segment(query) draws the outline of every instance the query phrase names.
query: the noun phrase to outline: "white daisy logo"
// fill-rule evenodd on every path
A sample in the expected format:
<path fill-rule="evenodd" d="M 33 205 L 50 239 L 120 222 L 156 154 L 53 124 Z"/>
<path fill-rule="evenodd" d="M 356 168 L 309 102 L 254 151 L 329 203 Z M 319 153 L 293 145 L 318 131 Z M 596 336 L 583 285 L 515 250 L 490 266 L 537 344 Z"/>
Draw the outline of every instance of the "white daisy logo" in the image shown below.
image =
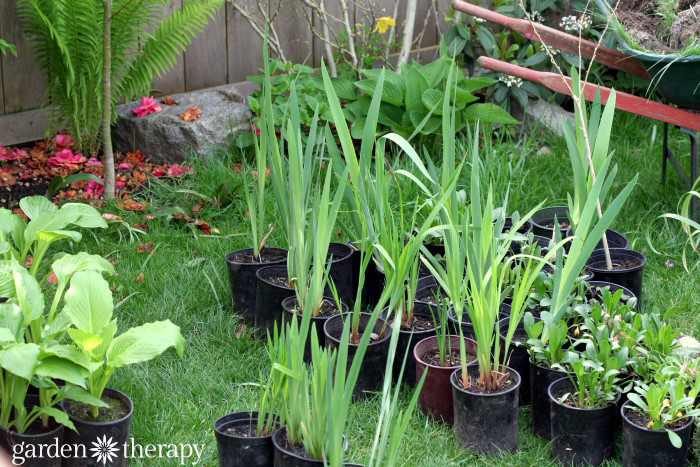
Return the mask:
<path fill-rule="evenodd" d="M 101 440 L 98 436 L 97 442 L 92 442 L 93 448 L 90 448 L 90 451 L 94 451 L 91 457 L 97 457 L 97 463 L 102 462 L 104 466 L 108 462 L 112 462 L 117 456 L 119 450 L 117 447 L 117 441 L 113 442 L 111 436 L 108 440 L 105 434 Z"/>

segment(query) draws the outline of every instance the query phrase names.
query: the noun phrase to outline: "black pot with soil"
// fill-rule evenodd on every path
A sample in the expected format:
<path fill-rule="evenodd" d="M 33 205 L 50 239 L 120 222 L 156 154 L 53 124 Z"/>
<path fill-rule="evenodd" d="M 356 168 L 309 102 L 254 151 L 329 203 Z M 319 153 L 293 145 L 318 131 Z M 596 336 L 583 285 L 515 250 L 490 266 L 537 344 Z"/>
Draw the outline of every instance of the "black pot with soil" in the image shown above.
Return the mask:
<path fill-rule="evenodd" d="M 446 359 L 444 363 L 440 361 L 437 336 L 427 337 L 416 344 L 413 351 L 413 357 L 415 361 L 416 384 L 421 378 L 427 370 L 426 378 L 418 398 L 418 403 L 424 414 L 433 416 L 437 420 L 451 425 L 454 420 L 452 389 L 450 379 L 453 372 L 460 368 L 460 355 L 459 336 L 447 336 Z M 476 363 L 476 341 L 464 338 L 465 349 L 469 360 L 467 364 Z"/>
<path fill-rule="evenodd" d="M 385 324 L 384 320 L 379 317 L 371 331 L 373 335 L 368 345 L 362 362 L 353 394 L 355 398 L 366 397 L 382 388 L 389 347 L 389 339 L 391 335 L 391 327 Z M 324 332 L 327 346 L 334 348 L 339 346 L 345 320 L 352 320 L 352 313 L 336 315 L 325 321 Z M 359 329 L 360 339 L 362 338 L 371 317 L 370 313 L 361 313 Z M 358 346 L 357 344 L 350 343 L 348 349 L 348 369 L 351 365 Z"/>
<path fill-rule="evenodd" d="M 297 445 L 292 445 L 287 437 L 286 428 L 282 428 L 273 435 L 272 440 L 274 447 L 274 467 L 314 467 L 327 465 L 326 461 L 322 460 L 314 459 L 308 456 L 303 446 Z M 356 464 L 343 462 L 343 467 L 350 467 L 361 466 L 361 464 Z M 347 450 L 347 439 L 344 439 L 344 449 Z"/>
<path fill-rule="evenodd" d="M 453 396 L 455 439 L 461 445 L 467 449 L 487 454 L 494 454 L 502 452 L 511 452 L 515 450 L 517 443 L 518 411 L 518 400 L 520 377 L 514 369 L 507 368 L 508 375 L 501 390 L 490 393 L 479 389 L 475 386 L 466 389 L 462 385 L 462 369 L 457 369 L 452 373 L 451 380 Z M 475 382 L 479 376 L 479 365 L 469 365 L 467 369 L 470 379 Z"/>
<path fill-rule="evenodd" d="M 268 467 L 273 465 L 274 455 L 274 449 L 272 441 L 272 434 L 261 436 L 256 436 L 256 428 L 258 412 L 238 412 L 223 416 L 214 423 L 215 436 L 217 441 L 217 448 L 220 467 L 234 467 L 243 465 L 254 467 Z M 276 425 L 273 432 L 280 428 Z"/>
<path fill-rule="evenodd" d="M 568 376 L 567 372 L 562 371 L 549 368 L 536 364 L 530 358 L 531 407 L 532 405 L 531 430 L 537 435 L 545 439 L 549 440 L 551 436 L 551 411 L 548 388 L 554 381 Z"/>
<path fill-rule="evenodd" d="M 120 447 L 109 462 L 104 463 L 98 462 L 96 457 L 77 459 L 64 459 L 63 467 L 91 467 L 99 465 L 116 466 L 122 467 L 127 465 L 123 447 L 129 438 L 130 426 L 134 408 L 133 401 L 123 392 L 111 388 L 107 388 L 103 391 L 102 400 L 108 404 L 110 408 L 100 408 L 98 418 L 94 419 L 91 414 L 91 406 L 74 401 L 64 400 L 61 404 L 63 409 L 67 414 L 77 429 L 77 433 L 72 430 L 65 430 L 64 435 L 64 443 L 72 445 L 83 445 L 86 452 L 90 452 L 92 445 L 98 438 L 110 440 Z"/>
<path fill-rule="evenodd" d="M 590 465 L 597 466 L 613 458 L 617 425 L 617 402 L 620 398 L 619 393 L 615 400 L 602 407 L 590 408 L 579 408 L 572 403 L 570 398 L 562 402 L 561 399 L 564 395 L 575 392 L 572 382 L 567 376 L 554 382 L 549 386 L 548 393 L 551 411 L 551 424 L 552 454 L 554 458 L 566 465 Z"/>
<path fill-rule="evenodd" d="M 287 256 L 287 250 L 276 248 L 266 248 L 261 251 L 261 256 L 257 261 L 254 257 L 252 248 L 232 252 L 225 256 L 228 269 L 230 288 L 235 312 L 251 322 L 255 320 L 256 301 L 257 281 L 256 274 L 258 270 L 264 267 L 275 265 L 285 264 Z"/>
<path fill-rule="evenodd" d="M 330 318 L 341 313 L 347 313 L 350 309 L 343 303 L 341 303 L 342 310 L 339 310 L 337 305 L 332 297 L 324 297 L 320 312 L 318 316 L 311 316 L 310 320 L 309 335 L 307 336 L 304 353 L 304 359 L 309 363 L 311 355 L 311 332 L 315 329 L 319 344 L 324 347 L 326 341 L 324 331 L 325 322 Z M 301 323 L 302 315 L 298 309 L 297 296 L 291 296 L 283 300 L 282 307 L 285 311 L 284 315 L 287 322 L 291 321 L 292 312 L 297 314 L 297 323 Z"/>
<path fill-rule="evenodd" d="M 594 273 L 596 280 L 608 282 L 622 286 L 630 290 L 637 298 L 640 304 L 642 299 L 642 289 L 643 273 L 646 262 L 646 257 L 641 253 L 633 250 L 625 249 L 614 249 L 610 248 L 610 253 L 613 266 L 612 270 L 607 269 L 606 261 L 604 251 L 594 251 L 589 259 L 586 263 L 586 267 Z"/>
<path fill-rule="evenodd" d="M 638 303 L 638 299 L 634 293 L 625 287 L 620 285 L 608 282 L 595 280 L 597 281 L 588 281 L 588 284 L 593 288 L 587 294 L 586 298 L 589 300 L 595 299 L 598 300 L 602 300 L 602 293 L 601 289 L 608 288 L 608 289 L 612 295 L 619 290 L 622 290 L 623 297 L 626 297 L 625 301 L 628 301 L 630 299 L 635 299 L 635 303 L 634 307 L 636 307 L 636 303 Z"/>
<path fill-rule="evenodd" d="M 669 428 L 681 438 L 682 446 L 678 449 L 671 444 L 668 434 L 665 430 L 653 430 L 646 428 L 650 418 L 629 408 L 629 402 L 625 402 L 621 409 L 622 421 L 622 445 L 623 449 L 622 460 L 623 466 L 628 467 L 684 466 L 687 462 L 688 451 L 691 441 L 692 428 L 694 424 L 694 417 L 683 419 L 675 426 Z"/>
<path fill-rule="evenodd" d="M 384 283 L 385 279 L 383 274 L 378 271 L 376 264 L 372 258 L 366 268 L 364 282 L 362 290 L 362 304 L 371 310 L 378 303 L 384 288 Z M 352 281 L 353 301 L 356 296 L 359 285 L 359 279 L 362 266 L 362 252 L 354 246 L 349 241 L 348 246 L 352 247 L 352 260 L 353 276 Z"/>
<path fill-rule="evenodd" d="M 416 303 L 420 303 L 428 305 L 436 306 L 444 299 L 449 299 L 448 295 L 447 295 L 437 283 L 435 283 L 430 285 L 420 288 L 416 291 L 415 300 Z"/>
<path fill-rule="evenodd" d="M 435 335 L 436 331 L 434 317 L 437 318 L 437 311 L 434 306 L 427 304 L 418 302 L 414 302 L 413 322 L 410 328 L 405 328 L 402 323 L 394 359 L 392 375 L 393 380 L 397 381 L 406 355 L 406 364 L 404 369 L 402 382 L 413 387 L 416 383 L 416 368 L 411 361 L 414 349 L 417 343 L 424 339 Z M 388 307 L 382 311 L 381 319 L 387 319 Z M 389 327 L 393 321 L 393 312 L 389 319 Z"/>
<path fill-rule="evenodd" d="M 508 366 L 517 371 L 521 378 L 521 382 L 519 390 L 519 402 L 521 406 L 526 405 L 530 405 L 530 371 L 529 354 L 525 345 L 528 339 L 522 320 L 520 321 L 512 338 L 509 350 Z M 509 318 L 505 318 L 499 321 L 501 345 L 505 347 L 505 338 L 508 330 Z"/>
<path fill-rule="evenodd" d="M 329 243 L 328 256 L 332 260 L 329 273 L 341 301 L 349 307 L 354 303 L 355 297 L 355 290 L 353 287 L 353 248 L 346 244 L 342 243 Z M 324 294 L 328 296 L 332 296 L 331 289 L 327 286 Z"/>
<path fill-rule="evenodd" d="M 532 221 L 528 219 L 518 230 L 517 232 L 526 235 L 533 229 L 533 225 Z M 503 232 L 508 232 L 512 229 L 513 225 L 513 219 L 510 217 L 506 217 L 503 229 Z"/>
<path fill-rule="evenodd" d="M 620 248 L 625 249 L 629 248 L 630 244 L 628 239 L 621 233 L 611 229 L 606 229 L 606 235 L 609 248 Z M 597 244 L 593 251 L 604 250 L 603 240 L 601 239 Z M 573 233 L 571 229 L 567 230 L 565 237 L 570 237 Z M 567 252 L 570 246 L 570 242 L 565 245 Z"/>
<path fill-rule="evenodd" d="M 532 231 L 535 234 L 550 239 L 554 238 L 555 235 L 554 220 L 556 218 L 561 230 L 562 237 L 565 237 L 565 231 L 569 229 L 571 225 L 568 216 L 568 206 L 554 206 L 540 209 L 532 215 L 531 220 L 533 224 Z"/>
<path fill-rule="evenodd" d="M 48 427 L 44 428 L 38 419 L 22 434 L 0 428 L 0 450 L 10 454 L 14 453 L 14 445 L 22 446 L 22 453 L 17 454 L 25 457 L 24 465 L 35 467 L 59 467 L 61 463 L 61 449 L 65 435 L 64 426 L 51 420 Z M 28 395 L 25 400 L 25 404 L 28 410 L 39 404 L 39 395 Z M 30 453 L 37 453 L 30 458 L 25 454 Z M 42 453 L 38 455 L 40 448 Z"/>
<path fill-rule="evenodd" d="M 267 332 L 273 333 L 274 323 L 280 325 L 283 315 L 282 303 L 284 299 L 295 295 L 294 289 L 289 287 L 289 282 L 286 264 L 283 266 L 272 266 L 259 269 L 256 273 L 257 282 L 256 299 L 255 322 L 256 334 L 260 337 L 265 338 Z"/>

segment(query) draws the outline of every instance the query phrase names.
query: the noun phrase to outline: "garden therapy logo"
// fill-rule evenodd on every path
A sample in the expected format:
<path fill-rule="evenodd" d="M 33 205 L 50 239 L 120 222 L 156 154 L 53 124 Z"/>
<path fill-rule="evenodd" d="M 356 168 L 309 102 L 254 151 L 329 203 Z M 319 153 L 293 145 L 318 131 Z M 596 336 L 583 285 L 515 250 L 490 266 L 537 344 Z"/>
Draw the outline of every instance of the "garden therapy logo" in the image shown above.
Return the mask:
<path fill-rule="evenodd" d="M 97 461 L 103 463 L 101 464 L 106 465 L 107 461 L 111 463 L 117 457 L 119 450 L 117 446 L 118 442 L 112 442 L 111 436 L 108 441 L 105 434 L 102 439 L 98 438 L 97 442 L 93 442 L 92 445 L 95 446 L 89 450 L 93 451 L 92 457 L 97 457 Z"/>
<path fill-rule="evenodd" d="M 89 448 L 82 444 L 60 444 L 56 438 L 52 443 L 42 444 L 17 443 L 12 446 L 12 459 L 13 465 L 24 465 L 26 461 L 31 466 L 34 459 L 96 459 L 97 465 L 108 466 L 122 459 L 171 459 L 173 465 L 199 465 L 204 450 L 205 444 L 141 444 L 135 443 L 133 438 L 121 444 L 105 435 L 91 442 Z"/>

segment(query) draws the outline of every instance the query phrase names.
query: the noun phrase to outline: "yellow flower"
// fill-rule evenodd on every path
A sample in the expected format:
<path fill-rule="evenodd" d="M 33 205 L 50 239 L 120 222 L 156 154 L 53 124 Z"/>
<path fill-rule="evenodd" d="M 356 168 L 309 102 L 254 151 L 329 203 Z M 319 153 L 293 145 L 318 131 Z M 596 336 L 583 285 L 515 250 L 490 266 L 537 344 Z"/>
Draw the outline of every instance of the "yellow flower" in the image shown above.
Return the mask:
<path fill-rule="evenodd" d="M 391 17 L 386 16 L 384 17 L 380 17 L 377 21 L 374 31 L 375 32 L 379 31 L 380 34 L 385 34 L 390 26 L 396 26 L 395 20 Z"/>

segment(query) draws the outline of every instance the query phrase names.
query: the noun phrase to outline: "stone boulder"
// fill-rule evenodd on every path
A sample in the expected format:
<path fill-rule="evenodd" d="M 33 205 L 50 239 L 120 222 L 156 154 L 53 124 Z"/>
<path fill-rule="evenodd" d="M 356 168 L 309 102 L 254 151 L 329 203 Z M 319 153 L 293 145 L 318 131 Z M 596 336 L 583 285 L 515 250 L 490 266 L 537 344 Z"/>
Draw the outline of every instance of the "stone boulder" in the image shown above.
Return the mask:
<path fill-rule="evenodd" d="M 252 116 L 245 99 L 237 90 L 233 84 L 170 96 L 180 105 L 169 106 L 161 103 L 162 98 L 158 98 L 162 111 L 138 118 L 131 111 L 140 105 L 140 100 L 117 106 L 117 122 L 113 129 L 113 138 L 115 150 L 126 152 L 140 149 L 150 161 L 157 163 L 181 163 L 187 158 L 193 156 L 203 157 L 211 154 L 212 149 L 224 147 L 241 132 L 249 131 Z M 181 121 L 180 115 L 192 106 L 196 106 L 203 111 L 198 119 L 188 122 Z"/>

